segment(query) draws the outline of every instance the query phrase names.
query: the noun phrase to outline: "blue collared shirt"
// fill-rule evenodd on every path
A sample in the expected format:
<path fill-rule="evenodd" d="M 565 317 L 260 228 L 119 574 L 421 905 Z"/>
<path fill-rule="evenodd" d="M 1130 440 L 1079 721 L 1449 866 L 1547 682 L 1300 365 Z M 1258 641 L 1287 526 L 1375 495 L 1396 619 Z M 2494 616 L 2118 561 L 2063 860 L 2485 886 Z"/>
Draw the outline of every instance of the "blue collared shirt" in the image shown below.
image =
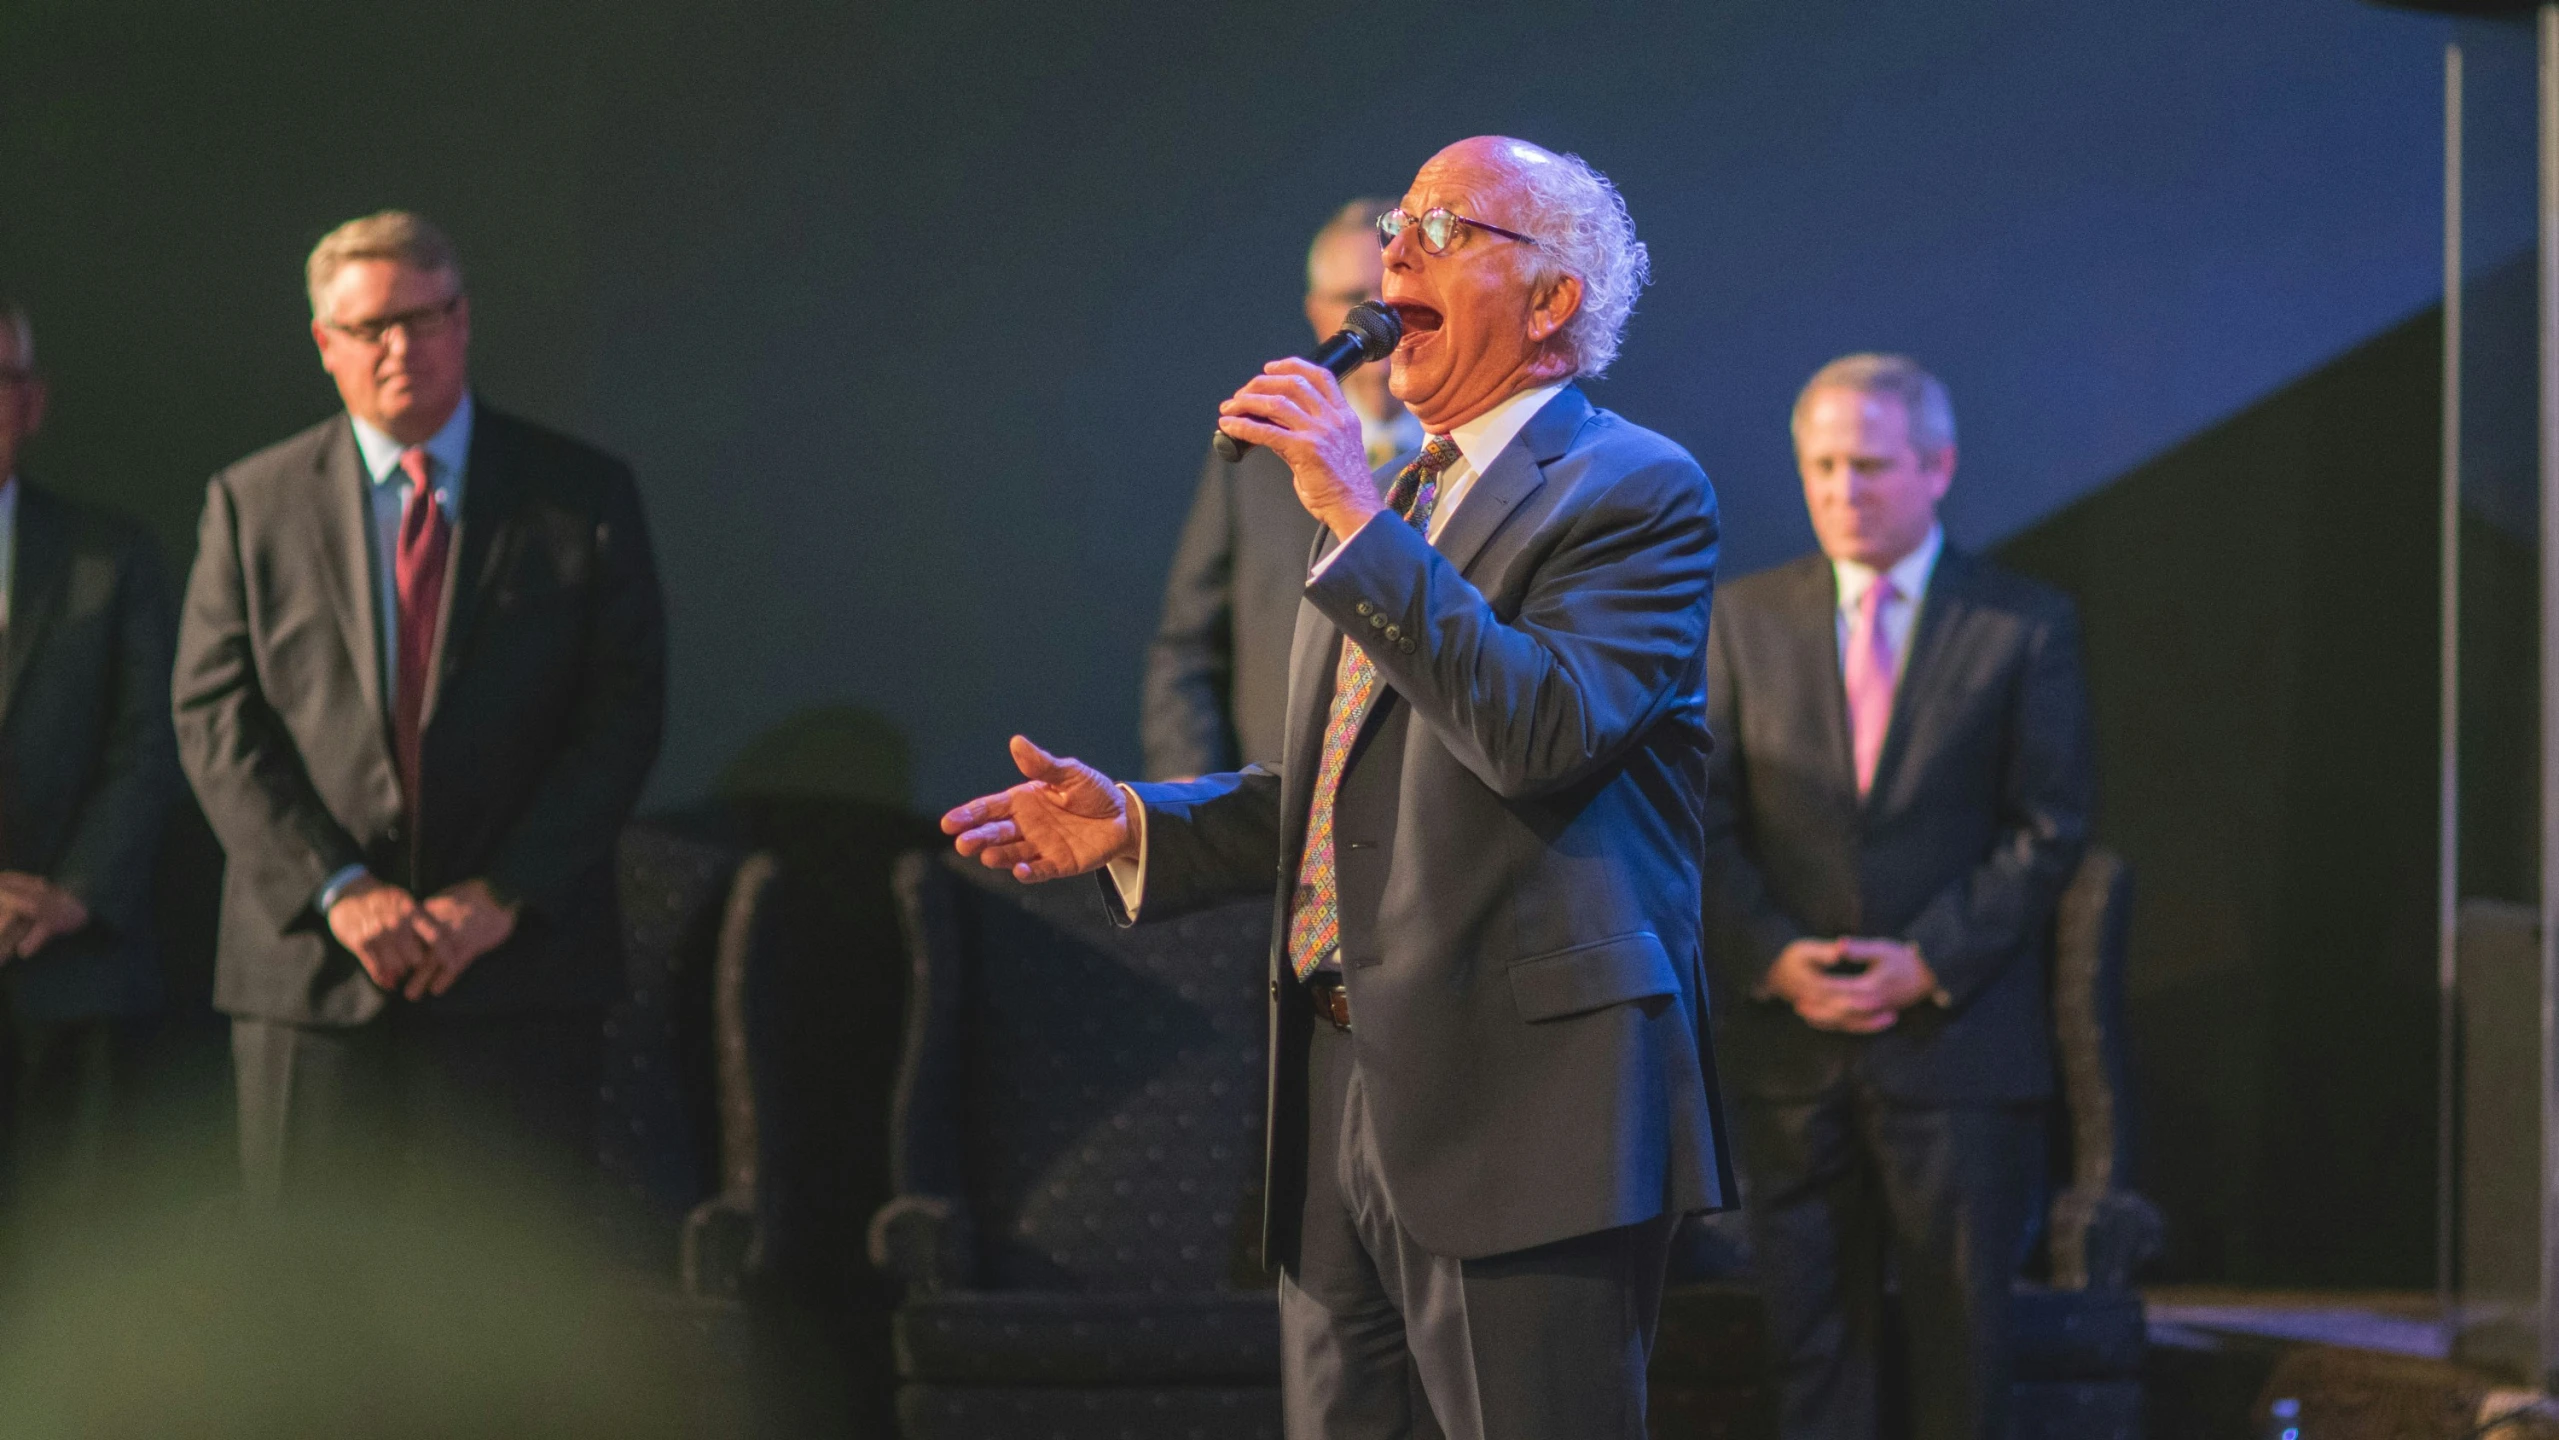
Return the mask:
<path fill-rule="evenodd" d="M 398 460 L 406 446 L 363 419 L 350 416 L 368 481 L 374 532 L 374 564 L 381 689 L 386 706 L 397 704 L 397 626 L 396 561 L 399 530 L 413 484 Z M 467 392 L 451 417 L 423 446 L 429 459 L 431 481 L 448 525 L 458 528 L 475 412 L 474 400 Z"/>
<path fill-rule="evenodd" d="M 413 483 L 398 461 L 406 446 L 362 418 L 350 416 L 366 477 L 374 535 L 373 560 L 379 644 L 379 678 L 386 705 L 396 704 L 398 665 L 396 569 L 398 537 Z M 448 525 L 458 528 L 476 405 L 467 391 L 451 417 L 423 446 L 429 461 L 430 482 Z M 363 864 L 351 864 L 327 877 L 313 905 L 323 916 L 349 885 L 370 872 Z"/>

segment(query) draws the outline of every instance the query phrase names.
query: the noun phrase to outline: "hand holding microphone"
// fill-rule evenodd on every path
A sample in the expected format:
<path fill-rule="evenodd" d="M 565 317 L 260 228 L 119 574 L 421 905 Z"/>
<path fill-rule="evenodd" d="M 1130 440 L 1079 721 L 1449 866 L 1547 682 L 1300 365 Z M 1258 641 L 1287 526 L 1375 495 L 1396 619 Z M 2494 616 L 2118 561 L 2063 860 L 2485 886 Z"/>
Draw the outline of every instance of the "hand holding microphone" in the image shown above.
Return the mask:
<path fill-rule="evenodd" d="M 1289 464 L 1301 504 L 1344 541 L 1383 506 L 1369 469 L 1361 424 L 1340 390 L 1337 377 L 1364 362 L 1389 355 L 1402 336 L 1402 324 L 1392 311 L 1374 301 L 1353 307 L 1342 330 L 1305 358 L 1274 361 L 1221 406 L 1217 448 L 1222 457 L 1237 459 L 1253 444 L 1266 445 Z"/>

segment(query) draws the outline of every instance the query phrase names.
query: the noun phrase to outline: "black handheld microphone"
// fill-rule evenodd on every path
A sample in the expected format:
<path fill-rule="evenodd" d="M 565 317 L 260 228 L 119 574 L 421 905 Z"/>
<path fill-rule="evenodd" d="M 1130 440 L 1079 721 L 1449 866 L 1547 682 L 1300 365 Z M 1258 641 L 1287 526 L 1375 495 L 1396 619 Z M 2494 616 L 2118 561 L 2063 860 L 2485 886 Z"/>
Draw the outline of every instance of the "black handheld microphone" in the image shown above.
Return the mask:
<path fill-rule="evenodd" d="M 1339 378 L 1361 364 L 1387 358 L 1399 343 L 1404 329 L 1399 317 L 1379 301 L 1367 301 L 1353 307 L 1345 318 L 1344 328 L 1302 357 L 1327 369 Z M 1240 460 L 1253 443 L 1230 435 L 1221 428 L 1216 431 L 1213 443 L 1217 455 L 1230 462 Z"/>

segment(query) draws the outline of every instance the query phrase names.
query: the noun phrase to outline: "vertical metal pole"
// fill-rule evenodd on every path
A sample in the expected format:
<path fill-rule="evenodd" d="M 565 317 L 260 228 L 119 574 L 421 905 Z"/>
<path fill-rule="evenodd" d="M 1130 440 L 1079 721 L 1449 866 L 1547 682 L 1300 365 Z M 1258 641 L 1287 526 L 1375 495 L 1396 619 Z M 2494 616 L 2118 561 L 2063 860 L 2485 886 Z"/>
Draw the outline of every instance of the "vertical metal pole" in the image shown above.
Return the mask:
<path fill-rule="evenodd" d="M 2544 1389 L 2559 1383 L 2559 1318 L 2552 1313 L 2559 1296 L 2559 1190 L 2553 1187 L 2553 1159 L 2559 1159 L 2559 1063 L 2559 4 L 2543 4 L 2538 17 L 2540 420 L 2539 473 L 2541 503 L 2540 748 L 2540 1002 L 2542 1158 L 2539 1344 Z"/>
<path fill-rule="evenodd" d="M 2453 1354 L 2459 1338 L 2457 1254 L 2459 1136 L 2458 1083 L 2457 938 L 2459 874 L 2459 727 L 2462 306 L 2465 269 L 2463 247 L 2464 116 L 2462 49 L 2456 44 L 2446 46 L 2444 65 L 2444 270 L 2442 351 L 2438 860 L 2438 1161 L 2436 1261 L 2439 1317 L 2445 1355 Z"/>

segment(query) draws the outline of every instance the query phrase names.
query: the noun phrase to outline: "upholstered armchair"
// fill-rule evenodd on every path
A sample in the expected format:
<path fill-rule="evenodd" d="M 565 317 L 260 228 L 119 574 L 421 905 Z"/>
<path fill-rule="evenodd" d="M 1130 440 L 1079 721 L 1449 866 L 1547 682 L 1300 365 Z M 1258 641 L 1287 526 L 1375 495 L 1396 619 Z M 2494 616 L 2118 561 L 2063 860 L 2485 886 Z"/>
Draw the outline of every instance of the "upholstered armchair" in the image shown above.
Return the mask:
<path fill-rule="evenodd" d="M 1279 1434 L 1277 1312 L 1259 1252 L 1269 902 L 1257 900 L 1125 932 L 1111 926 L 1089 880 L 1028 888 L 947 854 L 909 856 L 896 874 L 913 968 L 890 1157 L 896 1196 L 873 1217 L 868 1236 L 873 1260 L 907 1285 L 894 1320 L 900 1429 L 911 1440 L 1142 1436 L 1147 1440 L 1242 1440 Z"/>

